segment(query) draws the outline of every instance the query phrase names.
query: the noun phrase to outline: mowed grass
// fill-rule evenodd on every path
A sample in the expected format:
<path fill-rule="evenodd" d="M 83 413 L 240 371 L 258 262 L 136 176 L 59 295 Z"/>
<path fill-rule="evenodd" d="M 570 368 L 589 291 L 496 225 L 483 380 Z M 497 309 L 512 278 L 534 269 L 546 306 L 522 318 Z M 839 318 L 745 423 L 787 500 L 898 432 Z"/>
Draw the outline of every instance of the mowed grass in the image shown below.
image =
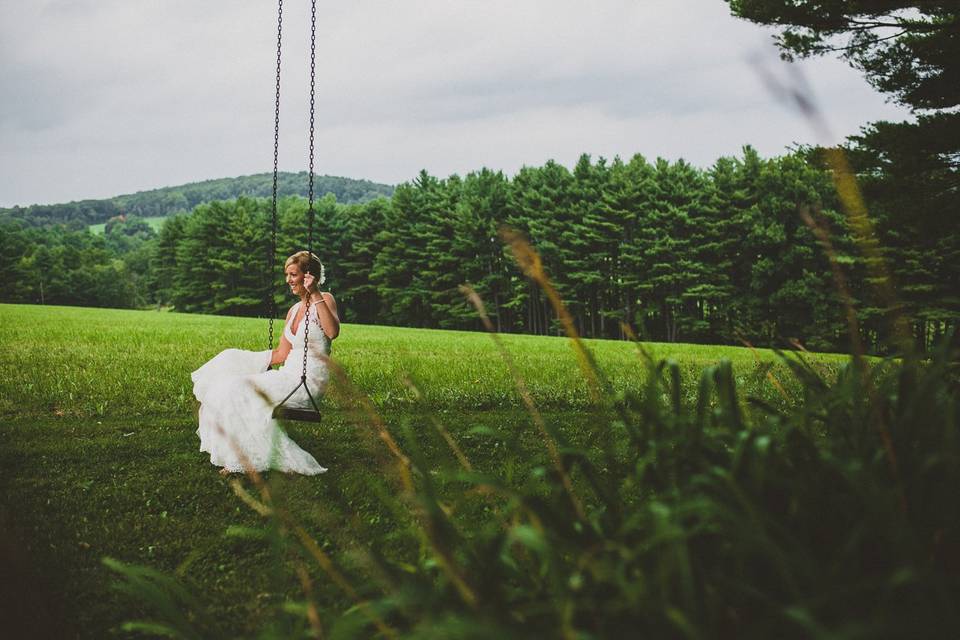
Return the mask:
<path fill-rule="evenodd" d="M 266 320 L 142 311 L 0 304 L 0 415 L 94 417 L 192 415 L 195 406 L 189 373 L 227 346 L 260 351 L 267 347 Z M 409 378 L 420 390 L 427 407 L 459 410 L 521 407 L 521 400 L 510 372 L 489 335 L 481 332 L 445 331 L 345 324 L 340 338 L 334 342 L 333 356 L 357 387 L 382 409 L 405 408 L 415 403 L 415 393 L 404 381 Z M 502 339 L 538 406 L 555 409 L 582 409 L 591 402 L 588 387 L 568 338 L 503 334 Z M 675 359 L 680 365 L 685 382 L 694 383 L 703 368 L 728 358 L 737 374 L 740 390 L 776 401 L 780 395 L 766 374 L 770 371 L 789 386 L 789 374 L 773 352 L 738 347 L 647 343 L 642 345 L 654 359 Z M 641 389 L 647 367 L 636 346 L 623 341 L 585 340 L 616 392 Z M 818 355 L 817 363 L 828 372 L 844 361 L 844 356 Z M 281 335 L 282 321 L 275 324 L 275 336 Z"/>
<path fill-rule="evenodd" d="M 14 572 L 0 559 L 0 575 L 26 592 L 24 606 L 8 599 L 0 603 L 0 617 L 8 621 L 11 606 L 34 611 L 28 625 L 38 631 L 29 637 L 121 637 L 120 624 L 142 616 L 139 605 L 110 587 L 117 578 L 101 564 L 104 556 L 150 566 L 177 576 L 215 618 L 222 637 L 250 637 L 288 601 L 303 599 L 293 565 L 301 561 L 313 579 L 315 600 L 325 620 L 334 620 L 353 602 L 310 560 L 293 549 L 275 550 L 268 541 L 251 538 L 249 529 L 268 535 L 271 527 L 237 497 L 229 484 L 198 450 L 193 419 L 150 417 L 100 419 L 48 418 L 5 421 L 0 434 L 0 540 L 22 567 Z M 274 504 L 287 508 L 325 551 L 350 571 L 350 553 L 375 546 L 388 557 L 417 557 L 417 534 L 380 500 L 379 492 L 397 490 L 389 480 L 392 463 L 368 432 L 343 413 L 330 412 L 321 425 L 287 425 L 292 437 L 330 469 L 317 477 L 266 474 Z M 547 453 L 522 412 L 483 411 L 441 417 L 477 469 L 512 475 L 518 481 L 535 466 L 547 464 Z M 387 415 L 387 424 L 404 447 L 403 425 L 423 435 L 420 445 L 439 471 L 452 471 L 456 463 L 423 414 L 406 411 Z M 545 414 L 569 434 L 588 433 L 586 414 Z M 443 486 L 453 508 L 483 518 L 483 508 L 458 495 L 458 486 Z M 250 493 L 258 493 L 247 478 L 238 479 Z M 53 633 L 39 632 L 45 625 L 54 627 Z M 236 535 L 237 528 L 247 528 L 246 535 Z"/>
<path fill-rule="evenodd" d="M 101 563 L 104 555 L 173 572 L 201 599 L 226 635 L 249 636 L 301 592 L 293 565 L 303 559 L 295 552 L 236 532 L 265 526 L 262 519 L 238 499 L 228 483 L 199 451 L 189 373 L 225 347 L 265 349 L 266 321 L 141 311 L 0 305 L 0 532 L 3 542 L 21 562 L 17 579 L 33 586 L 24 604 L 5 603 L 64 636 L 97 638 L 120 634 L 119 624 L 140 614 L 136 606 L 109 587 L 115 578 Z M 435 428 L 437 420 L 452 434 L 476 469 L 518 482 L 549 459 L 541 438 L 523 409 L 510 374 L 490 337 L 482 333 L 421 330 L 346 324 L 332 354 L 359 390 L 367 394 L 402 448 L 413 436 L 437 470 L 452 469 L 457 462 Z M 287 505 L 323 549 L 348 566 L 352 551 L 376 544 L 385 555 L 399 558 L 417 555 L 417 535 L 379 500 L 378 492 L 392 490 L 387 477 L 391 462 L 363 416 L 340 410 L 328 398 L 322 425 L 288 424 L 292 437 L 331 470 L 317 478 L 266 474 L 275 500 Z M 588 447 L 592 436 L 588 391 L 569 341 L 562 337 L 502 336 L 517 368 L 550 422 L 570 441 Z M 745 393 L 785 402 L 768 378 L 772 372 L 791 394 L 790 378 L 771 352 L 726 347 L 646 344 L 653 357 L 678 360 L 691 398 L 701 369 L 724 358 L 731 360 Z M 617 392 L 641 389 L 646 367 L 634 345 L 611 341 L 586 341 Z M 307 560 L 322 618 L 329 621 L 353 603 L 312 563 Z M 460 495 L 462 486 L 441 487 L 452 508 L 480 519 L 485 507 Z M 844 361 L 841 356 L 817 356 L 816 365 L 828 372 Z M 419 404 L 403 378 L 413 379 L 425 398 Z"/>

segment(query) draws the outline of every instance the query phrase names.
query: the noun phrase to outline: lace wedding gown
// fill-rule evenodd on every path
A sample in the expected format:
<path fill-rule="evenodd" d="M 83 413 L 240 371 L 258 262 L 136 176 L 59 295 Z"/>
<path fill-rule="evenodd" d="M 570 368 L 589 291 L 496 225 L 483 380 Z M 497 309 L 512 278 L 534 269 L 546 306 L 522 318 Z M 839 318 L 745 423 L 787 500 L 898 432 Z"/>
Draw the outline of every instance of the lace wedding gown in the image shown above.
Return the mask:
<path fill-rule="evenodd" d="M 313 456 L 294 443 L 271 416 L 273 410 L 300 382 L 303 367 L 304 331 L 307 320 L 305 316 L 294 335 L 289 326 L 284 326 L 284 335 L 293 347 L 279 370 L 268 370 L 271 356 L 270 350 L 257 352 L 234 349 L 224 350 L 191 374 L 194 385 L 194 395 L 200 401 L 199 422 L 200 451 L 209 453 L 211 463 L 232 472 L 273 469 L 309 475 L 326 472 Z M 330 342 L 320 327 L 315 306 L 311 304 L 307 375 L 307 383 L 314 398 L 318 403 L 328 383 L 328 369 L 320 354 L 329 355 Z M 292 407 L 313 408 L 303 386 L 284 405 Z M 302 303 L 298 303 L 292 313 L 295 318 Z"/>

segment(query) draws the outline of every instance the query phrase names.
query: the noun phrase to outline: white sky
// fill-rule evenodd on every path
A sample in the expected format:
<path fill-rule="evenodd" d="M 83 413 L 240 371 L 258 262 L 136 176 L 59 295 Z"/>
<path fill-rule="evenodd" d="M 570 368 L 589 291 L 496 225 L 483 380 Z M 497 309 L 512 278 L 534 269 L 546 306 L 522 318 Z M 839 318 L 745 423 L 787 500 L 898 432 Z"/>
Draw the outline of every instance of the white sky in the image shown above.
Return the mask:
<path fill-rule="evenodd" d="M 818 142 L 809 123 L 775 97 L 762 82 L 752 59 L 780 77 L 789 77 L 770 39 L 771 31 L 731 17 L 723 0 L 409 0 L 318 0 L 316 172 L 394 184 L 412 179 L 421 168 L 441 177 L 488 167 L 509 173 L 553 159 L 570 167 L 580 154 L 683 158 L 702 167 L 751 143 L 765 156 L 781 154 L 793 143 Z M 0 207 L 99 198 L 175 184 L 272 170 L 273 101 L 276 35 L 276 0 L 0 0 Z M 285 0 L 280 169 L 294 171 L 306 169 L 309 0 Z M 889 103 L 841 60 L 819 59 L 798 64 L 838 140 L 872 120 L 909 118 L 907 110 Z"/>

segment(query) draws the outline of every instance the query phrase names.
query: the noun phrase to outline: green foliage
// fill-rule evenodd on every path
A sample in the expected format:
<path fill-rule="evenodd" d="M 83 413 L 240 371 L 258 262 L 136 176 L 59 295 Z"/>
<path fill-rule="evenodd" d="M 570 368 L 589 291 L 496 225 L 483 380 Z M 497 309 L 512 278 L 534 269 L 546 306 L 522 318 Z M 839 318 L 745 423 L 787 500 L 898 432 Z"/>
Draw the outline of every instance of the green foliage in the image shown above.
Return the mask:
<path fill-rule="evenodd" d="M 924 348 L 939 340 L 943 333 L 942 327 L 956 317 L 959 300 L 954 282 L 960 281 L 960 238 L 955 220 L 960 219 L 960 201 L 956 197 L 960 184 L 960 118 L 950 123 L 951 115 L 919 116 L 917 124 L 879 122 L 866 127 L 861 135 L 851 138 L 850 156 L 861 179 L 862 188 L 872 207 L 872 214 L 877 221 L 879 241 L 895 270 L 901 304 L 914 323 L 914 333 L 919 347 Z M 888 313 L 881 302 L 865 294 L 864 306 L 878 309 L 879 314 Z M 868 325 L 873 332 L 881 333 L 884 329 L 882 316 Z"/>
<path fill-rule="evenodd" d="M 158 232 L 166 220 L 166 216 L 159 216 L 142 218 L 131 214 L 130 216 L 119 216 L 110 220 L 126 222 L 125 221 L 129 219 L 135 220 L 137 224 L 144 223 L 154 232 Z M 107 225 L 110 221 L 104 223 L 89 225 L 89 230 L 95 234 L 105 234 Z M 145 232 L 145 228 L 140 228 Z"/>
<path fill-rule="evenodd" d="M 269 268 L 264 259 L 268 252 L 269 240 L 268 234 L 269 224 L 262 208 L 253 200 L 242 198 L 228 203 L 214 202 L 198 207 L 186 221 L 182 236 L 176 245 L 174 259 L 176 268 L 171 302 L 179 309 L 190 312 L 210 312 L 228 315 L 250 315 L 263 310 L 267 292 L 265 288 L 265 272 Z"/>
<path fill-rule="evenodd" d="M 838 53 L 863 72 L 868 80 L 880 91 L 893 94 L 898 101 L 918 109 L 945 109 L 960 104 L 960 90 L 956 81 L 960 58 L 960 40 L 956 37 L 959 15 L 956 3 L 951 0 L 837 0 L 827 3 L 817 0 L 726 0 L 734 14 L 760 24 L 775 25 L 783 30 L 775 38 L 785 56 L 810 56 Z"/>
<path fill-rule="evenodd" d="M 47 227 L 65 225 L 75 230 L 107 221 L 118 216 L 137 216 L 143 218 L 164 217 L 188 211 L 203 203 L 246 197 L 271 197 L 273 174 L 264 174 L 209 180 L 118 196 L 104 200 L 87 200 L 63 204 L 37 205 L 0 209 L 0 221 L 12 219 L 29 226 Z M 315 191 L 318 195 L 331 194 L 342 203 L 359 203 L 382 197 L 389 197 L 393 191 L 392 187 L 368 181 L 329 176 L 315 176 Z M 307 172 L 291 173 L 281 171 L 278 182 L 278 193 L 281 197 L 296 195 L 307 196 Z"/>
<path fill-rule="evenodd" d="M 117 257 L 103 237 L 94 236 L 86 230 L 52 233 L 24 227 L 19 222 L 1 222 L 0 230 L 0 301 L 45 304 L 126 307 L 133 306 L 138 301 L 137 277 L 125 260 Z"/>
<path fill-rule="evenodd" d="M 960 216 L 960 101 L 960 12 L 954 0 L 839 0 L 827 3 L 815 0 L 727 0 L 734 15 L 781 30 L 775 38 L 785 57 L 827 55 L 840 55 L 862 72 L 869 83 L 915 113 L 914 121 L 870 123 L 846 145 L 878 231 L 878 239 L 890 263 L 901 299 L 892 303 L 863 286 L 856 293 L 869 342 L 876 342 L 889 331 L 889 316 L 904 309 L 911 315 L 917 347 L 927 349 L 955 326 L 959 303 L 954 282 L 960 281 L 960 239 L 956 222 Z"/>
<path fill-rule="evenodd" d="M 188 640 L 199 640 L 205 636 L 195 631 L 196 627 L 206 622 L 202 611 L 190 610 L 196 598 L 173 579 L 161 572 L 144 567 L 130 566 L 106 556 L 103 560 L 105 566 L 123 576 L 124 580 L 114 583 L 118 590 L 142 602 L 153 610 L 158 618 L 163 619 L 163 623 L 144 621 L 125 622 L 122 627 L 123 631 L 148 633 L 152 635 Z"/>

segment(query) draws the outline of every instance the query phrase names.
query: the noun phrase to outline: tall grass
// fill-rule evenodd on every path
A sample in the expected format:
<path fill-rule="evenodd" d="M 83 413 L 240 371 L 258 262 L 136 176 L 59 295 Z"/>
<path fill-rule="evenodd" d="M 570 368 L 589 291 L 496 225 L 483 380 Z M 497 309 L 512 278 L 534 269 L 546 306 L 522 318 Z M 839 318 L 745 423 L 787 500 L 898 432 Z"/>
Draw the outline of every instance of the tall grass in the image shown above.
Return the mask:
<path fill-rule="evenodd" d="M 406 538 L 407 544 L 351 546 L 348 533 L 336 554 L 323 549 L 272 492 L 270 483 L 254 473 L 250 478 L 253 494 L 237 483 L 235 491 L 267 521 L 271 544 L 288 547 L 303 562 L 315 562 L 344 593 L 344 609 L 322 615 L 312 600 L 310 579 L 298 568 L 304 598 L 288 604 L 264 630 L 263 637 L 326 637 L 575 638 L 637 636 L 703 638 L 726 637 L 795 638 L 957 637 L 960 621 L 955 605 L 960 594 L 960 442 L 956 345 L 945 344 L 926 362 L 912 355 L 878 364 L 851 357 L 835 378 L 802 354 L 780 354 L 790 380 L 780 372 L 766 379 L 771 388 L 800 390 L 792 402 L 776 405 L 752 394 L 744 400 L 729 360 L 704 367 L 689 398 L 678 363 L 646 355 L 642 389 L 619 389 L 608 380 L 589 348 L 573 336 L 585 379 L 598 395 L 590 428 L 573 438 L 543 422 L 507 350 L 501 351 L 539 430 L 544 452 L 535 462 L 513 459 L 498 472 L 467 460 L 436 415 L 434 432 L 406 428 L 394 439 L 356 386 L 339 384 L 339 403 L 356 414 L 357 424 L 380 436 L 383 476 L 369 487 L 394 516 L 389 538 Z M 138 568 L 112 563 L 125 585 L 155 609 L 148 628 L 175 637 L 211 637 L 215 632 L 180 614 L 172 599 L 185 597 Z M 450 447 L 449 465 L 422 453 L 438 437 Z M 535 261 L 526 270 L 537 280 Z M 364 528 L 356 521 L 335 526 Z"/>

